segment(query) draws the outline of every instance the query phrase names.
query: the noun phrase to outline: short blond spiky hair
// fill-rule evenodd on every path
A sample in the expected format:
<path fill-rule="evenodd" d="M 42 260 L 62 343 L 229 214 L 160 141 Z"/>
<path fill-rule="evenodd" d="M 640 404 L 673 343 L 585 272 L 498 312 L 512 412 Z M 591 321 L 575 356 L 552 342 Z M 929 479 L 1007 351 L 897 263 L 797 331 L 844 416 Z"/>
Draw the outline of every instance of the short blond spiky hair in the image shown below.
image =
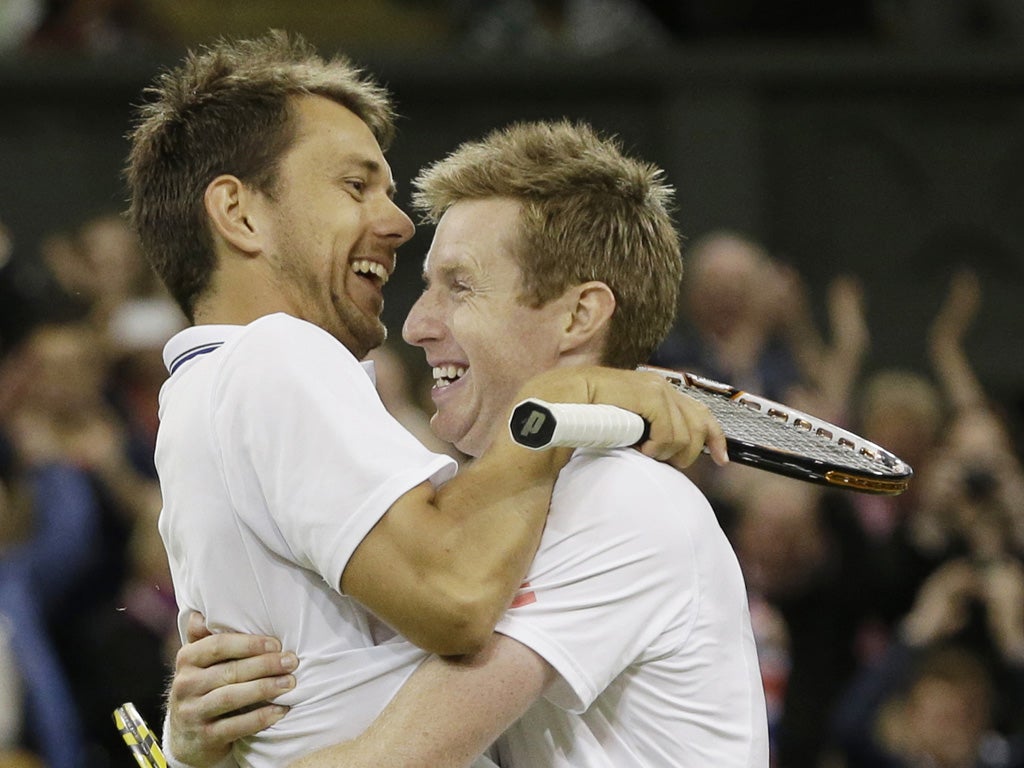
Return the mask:
<path fill-rule="evenodd" d="M 212 240 L 203 203 L 206 186 L 220 174 L 233 174 L 245 183 L 268 194 L 273 191 L 279 160 L 294 139 L 295 129 L 290 103 L 295 96 L 319 94 L 351 110 L 365 122 L 383 149 L 387 147 L 394 134 L 394 112 L 387 92 L 340 56 L 325 61 L 302 37 L 275 30 L 260 38 L 240 41 L 222 40 L 198 52 L 190 52 L 181 65 L 160 75 L 145 93 L 150 100 L 138 109 L 125 174 L 130 193 L 130 216 L 151 264 L 191 322 L 195 303 L 207 287 L 215 267 Z"/>
<path fill-rule="evenodd" d="M 447 157 L 423 170 L 414 181 L 413 206 L 434 223 L 458 201 L 495 197 L 512 198 L 521 204 L 519 264 L 523 275 L 522 302 L 540 307 L 572 286 L 591 280 L 605 282 L 615 295 L 616 304 L 604 350 L 604 363 L 627 369 L 644 362 L 673 325 L 682 267 L 679 239 L 669 212 L 674 190 L 664 182 L 662 169 L 624 155 L 617 140 L 599 136 L 591 126 L 564 121 L 521 123 L 490 133 L 480 141 L 464 143 Z"/>

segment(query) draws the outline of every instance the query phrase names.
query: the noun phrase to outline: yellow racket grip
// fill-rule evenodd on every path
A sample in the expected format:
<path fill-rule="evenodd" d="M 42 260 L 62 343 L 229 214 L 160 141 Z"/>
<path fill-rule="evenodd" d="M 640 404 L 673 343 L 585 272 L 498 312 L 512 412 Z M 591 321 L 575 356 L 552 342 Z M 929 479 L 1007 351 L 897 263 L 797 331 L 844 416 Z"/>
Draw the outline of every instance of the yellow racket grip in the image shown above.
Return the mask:
<path fill-rule="evenodd" d="M 119 732 L 132 753 L 139 768 L 168 768 L 168 764 L 154 734 L 137 710 L 133 703 L 127 702 L 114 710 L 113 719 Z"/>

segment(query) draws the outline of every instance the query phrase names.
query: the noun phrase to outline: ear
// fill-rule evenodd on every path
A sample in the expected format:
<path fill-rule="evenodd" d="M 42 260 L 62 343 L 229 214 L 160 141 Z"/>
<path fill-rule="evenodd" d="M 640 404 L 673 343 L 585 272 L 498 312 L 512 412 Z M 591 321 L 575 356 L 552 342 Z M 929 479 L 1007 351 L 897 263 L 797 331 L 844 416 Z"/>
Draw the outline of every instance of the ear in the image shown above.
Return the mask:
<path fill-rule="evenodd" d="M 259 195 L 248 187 L 236 177 L 231 175 L 221 175 L 209 183 L 204 196 L 204 206 L 210 221 L 215 240 L 225 241 L 234 249 L 248 255 L 253 255 L 259 252 L 263 247 L 259 201 Z"/>
<path fill-rule="evenodd" d="M 605 283 L 598 281 L 592 281 L 572 287 L 566 294 L 568 314 L 563 331 L 560 349 L 563 355 L 595 352 L 599 358 L 603 350 L 606 332 L 616 305 L 614 293 Z"/>

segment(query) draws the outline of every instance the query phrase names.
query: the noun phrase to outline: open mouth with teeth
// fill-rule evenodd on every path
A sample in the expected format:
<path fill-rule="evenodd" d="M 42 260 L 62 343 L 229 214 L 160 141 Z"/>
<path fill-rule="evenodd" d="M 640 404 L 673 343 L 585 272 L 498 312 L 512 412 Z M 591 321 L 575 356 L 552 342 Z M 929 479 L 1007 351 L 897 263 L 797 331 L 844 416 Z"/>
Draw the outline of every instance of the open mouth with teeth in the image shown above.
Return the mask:
<path fill-rule="evenodd" d="M 432 372 L 434 380 L 434 389 L 438 389 L 446 387 L 458 380 L 465 374 L 468 369 L 466 367 L 453 365 L 445 365 L 447 366 L 433 367 Z"/>
<path fill-rule="evenodd" d="M 353 261 L 351 267 L 354 272 L 362 277 L 369 279 L 376 283 L 378 287 L 382 287 L 389 281 L 389 275 L 387 269 L 382 265 L 373 261 L 362 259 Z"/>

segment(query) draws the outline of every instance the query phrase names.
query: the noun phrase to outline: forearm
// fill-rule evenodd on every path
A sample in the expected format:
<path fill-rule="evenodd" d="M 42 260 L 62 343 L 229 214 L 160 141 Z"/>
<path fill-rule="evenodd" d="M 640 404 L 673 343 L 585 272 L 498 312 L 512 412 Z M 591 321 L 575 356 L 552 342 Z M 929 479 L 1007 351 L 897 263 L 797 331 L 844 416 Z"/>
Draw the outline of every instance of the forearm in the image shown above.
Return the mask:
<path fill-rule="evenodd" d="M 482 621 L 478 631 L 485 642 L 524 578 L 538 546 L 544 527 L 557 474 L 570 455 L 569 451 L 530 452 L 512 444 L 505 436 L 488 454 L 470 466 L 457 478 L 440 489 L 436 502 L 439 512 L 458 522 L 449 528 L 447 541 L 439 542 L 443 557 L 436 572 L 437 580 L 445 583 L 448 592 L 471 589 Z"/>
<path fill-rule="evenodd" d="M 420 647 L 443 656 L 476 652 L 487 642 L 496 623 L 522 581 L 538 545 L 544 525 L 557 472 L 568 456 L 568 451 L 536 453 L 511 444 L 507 439 L 435 493 L 426 485 L 410 493 L 386 515 L 351 557 L 342 579 L 342 591 L 364 603 L 395 630 Z"/>
<path fill-rule="evenodd" d="M 568 449 L 534 452 L 512 443 L 505 421 L 494 425 L 493 442 L 482 458 L 435 493 L 428 482 L 402 495 L 359 545 L 347 562 L 341 581 L 341 591 L 353 597 L 412 642 L 429 651 L 443 655 L 465 654 L 481 649 L 526 572 L 542 532 L 557 473 L 572 455 Z M 532 378 L 518 393 L 518 398 L 535 397 L 552 402 L 605 403 L 631 410 L 650 422 L 650 438 L 639 446 L 643 453 L 681 468 L 693 463 L 706 442 L 718 462 L 726 461 L 725 436 L 706 408 L 678 391 L 660 375 L 599 368 L 556 369 Z"/>
<path fill-rule="evenodd" d="M 532 651 L 516 641 L 495 634 L 483 651 L 470 657 L 455 659 L 431 658 L 419 668 L 369 728 L 355 740 L 320 750 L 293 763 L 289 768 L 378 768 L 381 764 L 394 768 L 463 768 L 469 765 L 542 694 L 555 675 L 551 667 Z"/>

